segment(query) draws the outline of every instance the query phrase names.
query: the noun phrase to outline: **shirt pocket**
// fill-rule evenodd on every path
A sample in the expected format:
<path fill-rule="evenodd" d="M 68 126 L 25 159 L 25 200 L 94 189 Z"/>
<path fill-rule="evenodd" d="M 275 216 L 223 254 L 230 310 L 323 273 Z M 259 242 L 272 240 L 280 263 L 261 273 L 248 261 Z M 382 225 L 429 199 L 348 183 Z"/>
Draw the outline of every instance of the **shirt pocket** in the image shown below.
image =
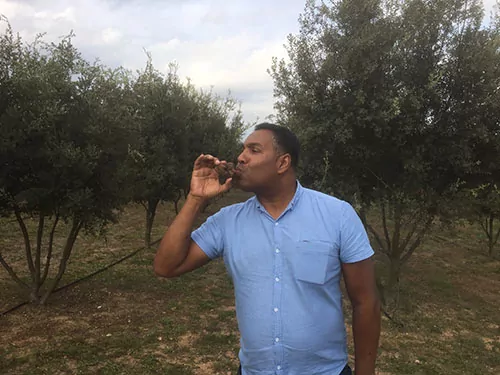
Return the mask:
<path fill-rule="evenodd" d="M 294 259 L 294 268 L 295 278 L 302 281 L 315 284 L 324 284 L 328 279 L 329 274 L 328 269 L 333 253 L 333 244 L 323 241 L 316 241 L 302 240 L 297 243 L 295 248 L 296 252 Z"/>

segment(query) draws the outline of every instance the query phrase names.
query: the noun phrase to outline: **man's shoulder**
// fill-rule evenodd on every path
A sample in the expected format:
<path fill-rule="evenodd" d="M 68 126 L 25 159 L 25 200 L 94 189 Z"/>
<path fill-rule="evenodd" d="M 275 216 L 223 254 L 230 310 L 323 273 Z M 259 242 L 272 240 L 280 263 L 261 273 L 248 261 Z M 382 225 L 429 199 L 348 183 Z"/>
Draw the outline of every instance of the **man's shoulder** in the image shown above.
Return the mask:
<path fill-rule="evenodd" d="M 348 202 L 336 196 L 325 193 L 311 188 L 303 187 L 303 195 L 309 200 L 317 202 L 326 206 L 336 208 L 340 208 L 346 204 L 350 204 Z"/>
<path fill-rule="evenodd" d="M 240 213 L 249 209 L 255 205 L 255 196 L 252 196 L 246 200 L 241 202 L 230 204 L 221 208 L 218 212 L 218 214 L 223 215 L 226 217 L 230 217 L 238 215 Z"/>

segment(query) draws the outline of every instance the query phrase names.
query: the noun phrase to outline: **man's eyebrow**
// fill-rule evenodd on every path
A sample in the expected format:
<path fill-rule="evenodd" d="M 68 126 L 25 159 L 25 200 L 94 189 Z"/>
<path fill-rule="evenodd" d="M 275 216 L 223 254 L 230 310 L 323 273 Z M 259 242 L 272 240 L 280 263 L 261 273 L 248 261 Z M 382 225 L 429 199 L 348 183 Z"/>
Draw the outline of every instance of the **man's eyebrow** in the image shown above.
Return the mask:
<path fill-rule="evenodd" d="M 245 147 L 263 147 L 262 144 L 256 142 L 253 142 L 245 144 Z"/>

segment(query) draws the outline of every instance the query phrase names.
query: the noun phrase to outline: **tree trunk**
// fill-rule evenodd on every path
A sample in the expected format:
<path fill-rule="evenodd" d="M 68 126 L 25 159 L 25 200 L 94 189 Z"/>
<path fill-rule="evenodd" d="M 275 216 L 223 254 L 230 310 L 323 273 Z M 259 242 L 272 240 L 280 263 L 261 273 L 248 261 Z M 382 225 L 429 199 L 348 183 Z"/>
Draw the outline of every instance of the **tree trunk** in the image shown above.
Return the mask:
<path fill-rule="evenodd" d="M 31 289 L 30 298 L 30 302 L 34 304 L 40 304 L 40 298 L 39 291 L 40 287 L 34 284 L 33 284 Z"/>
<path fill-rule="evenodd" d="M 488 239 L 488 253 L 490 257 L 493 257 L 493 252 L 494 248 L 497 243 L 500 236 L 500 226 L 498 229 L 496 233 L 495 232 L 495 216 L 492 212 L 489 217 L 488 230 L 489 233 L 487 233 Z"/>
<path fill-rule="evenodd" d="M 389 278 L 387 286 L 384 290 L 385 293 L 384 300 L 389 311 L 391 311 L 391 314 L 395 314 L 399 307 L 400 291 L 400 279 L 402 264 L 401 260 L 397 258 L 390 258 L 389 273 Z"/>
<path fill-rule="evenodd" d="M 388 289 L 392 290 L 399 285 L 400 280 L 401 268 L 401 262 L 399 258 L 390 258 L 389 277 L 388 285 Z"/>
<path fill-rule="evenodd" d="M 151 243 L 151 234 L 152 228 L 154 221 L 155 216 L 157 207 L 159 200 L 157 199 L 153 199 L 148 201 L 146 211 L 146 218 L 145 239 L 145 247 L 149 247 Z"/>
<path fill-rule="evenodd" d="M 55 289 L 60 281 L 66 269 L 67 263 L 69 259 L 80 229 L 82 228 L 83 222 L 73 217 L 72 226 L 70 232 L 67 237 L 60 263 L 58 272 L 56 276 L 44 294 L 40 301 L 41 306 L 42 305 L 46 304 L 47 300 L 52 293 Z"/>
<path fill-rule="evenodd" d="M 389 228 L 387 222 L 387 217 L 384 200 L 381 200 L 381 205 L 382 221 L 383 227 L 386 243 L 387 249 L 390 249 L 391 247 L 391 241 L 389 233 Z"/>
<path fill-rule="evenodd" d="M 41 281 L 41 285 L 43 285 L 48 275 L 48 274 L 50 267 L 52 255 L 54 238 L 55 232 L 59 219 L 59 214 L 56 214 L 56 216 L 53 223 L 51 231 L 49 235 L 49 240 L 47 253 L 45 265 L 44 270 Z"/>
<path fill-rule="evenodd" d="M 494 238 L 493 229 L 493 225 L 494 217 L 492 213 L 490 213 L 488 229 L 488 253 L 490 257 L 493 255 L 493 248 L 494 244 L 493 242 Z"/>
<path fill-rule="evenodd" d="M 391 255 L 392 253 L 391 262 L 392 265 L 393 259 L 397 261 L 398 265 L 399 263 L 400 256 L 404 250 L 400 245 L 400 241 L 402 225 L 403 213 L 403 207 L 401 202 L 396 200 L 394 204 L 394 226 L 392 239 L 391 244 Z"/>
<path fill-rule="evenodd" d="M 40 297 L 39 292 L 41 285 L 41 255 L 43 236 L 44 229 L 45 223 L 45 216 L 42 214 L 40 214 L 39 220 L 36 240 L 35 259 L 35 274 L 34 279 L 32 285 L 32 289 L 30 297 L 31 301 L 38 304 Z"/>
<path fill-rule="evenodd" d="M 494 248 L 497 243 L 500 236 L 500 226 L 495 234 L 494 228 L 495 216 L 492 212 L 483 219 L 478 220 L 483 230 L 487 237 L 488 243 L 488 255 L 492 258 Z"/>
<path fill-rule="evenodd" d="M 493 249 L 496 244 L 497 244 L 500 237 L 500 224 L 499 226 L 496 233 L 495 237 L 494 237 L 490 251 L 490 256 L 493 256 Z M 493 224 L 492 226 L 492 238 L 493 236 Z"/>
<path fill-rule="evenodd" d="M 35 281 L 35 267 L 33 261 L 31 249 L 31 245 L 28 231 L 19 211 L 19 210 L 15 209 L 15 215 L 21 230 L 23 237 L 25 245 L 25 251 L 26 259 L 32 280 L 33 284 Z"/>

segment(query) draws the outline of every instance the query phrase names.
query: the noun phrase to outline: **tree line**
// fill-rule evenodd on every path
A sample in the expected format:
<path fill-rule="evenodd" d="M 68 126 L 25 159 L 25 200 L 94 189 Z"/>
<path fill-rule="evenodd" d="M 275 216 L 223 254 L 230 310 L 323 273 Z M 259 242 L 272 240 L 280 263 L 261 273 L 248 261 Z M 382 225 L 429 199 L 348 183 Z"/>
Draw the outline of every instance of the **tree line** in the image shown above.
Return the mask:
<path fill-rule="evenodd" d="M 269 71 L 274 82 L 276 121 L 294 130 L 302 142 L 302 159 L 299 172 L 302 183 L 353 202 L 365 225 L 380 259 L 387 264 L 388 275 L 378 275 L 381 292 L 397 289 L 404 266 L 434 229 L 467 220 L 477 223 L 484 233 L 486 252 L 493 257 L 500 233 L 500 16 L 494 12 L 488 22 L 480 0 L 402 0 L 334 0 L 327 2 L 308 0 L 299 19 L 299 33 L 288 36 L 287 59 L 274 59 Z M 85 61 L 67 36 L 57 44 L 43 42 L 41 37 L 27 45 L 8 28 L 0 40 L 0 162 L 0 214 L 15 218 L 23 235 L 31 282 L 22 281 L 0 255 L 0 262 L 18 283 L 32 292 L 32 300 L 44 302 L 61 277 L 80 229 L 96 232 L 116 219 L 117 210 L 133 200 L 145 207 L 145 243 L 149 245 L 151 228 L 159 201 L 172 201 L 176 205 L 187 192 L 192 161 L 202 151 L 233 159 L 239 151 L 241 137 L 246 128 L 237 102 L 229 96 L 223 98 L 197 89 L 190 83 L 182 83 L 173 64 L 165 75 L 154 68 L 150 57 L 144 69 L 135 73 Z M 69 227 L 57 275 L 40 300 L 40 287 L 46 281 L 53 248 L 54 233 L 61 221 Z M 35 240 L 30 241 L 24 220 L 25 215 L 39 221 Z M 42 244 L 46 244 L 44 268 L 41 261 Z"/>
<path fill-rule="evenodd" d="M 299 21 L 301 30 L 287 39 L 288 59 L 274 60 L 270 70 L 275 86 L 277 121 L 290 127 L 299 135 L 305 149 L 301 173 L 305 183 L 354 202 L 381 258 L 388 266 L 388 275 L 379 279 L 380 289 L 392 290 L 398 285 L 402 268 L 436 225 L 468 220 L 478 222 L 483 230 L 489 255 L 493 256 L 500 233 L 500 18 L 497 9 L 488 22 L 481 0 L 432 1 L 339 0 L 324 2 L 309 0 Z"/>
<path fill-rule="evenodd" d="M 194 160 L 201 153 L 210 153 L 232 160 L 240 149 L 241 138 L 246 128 L 238 102 L 229 95 L 224 97 L 198 89 L 188 81 L 183 83 L 177 73 L 177 66 L 171 65 L 165 74 L 155 68 L 149 55 L 144 69 L 134 72 L 121 68 L 112 69 L 99 62 L 88 62 L 72 43 L 73 33 L 55 43 L 45 42 L 42 34 L 29 44 L 15 34 L 7 20 L 3 18 L 0 22 L 6 29 L 0 38 L 0 215 L 16 221 L 22 234 L 30 279 L 24 280 L 0 253 L 0 263 L 14 280 L 29 292 L 33 302 L 44 303 L 60 281 L 78 235 L 83 230 L 97 235 L 107 224 L 116 221 L 121 208 L 131 202 L 141 203 L 145 209 L 145 245 L 151 244 L 151 229 L 159 202 L 177 202 L 188 193 L 190 174 Z M 62 225 L 67 235 L 63 244 L 56 244 L 56 234 Z M 27 219 L 33 219 L 37 221 L 36 235 L 30 236 Z M 56 252 L 59 261 L 51 275 L 52 261 Z"/>

